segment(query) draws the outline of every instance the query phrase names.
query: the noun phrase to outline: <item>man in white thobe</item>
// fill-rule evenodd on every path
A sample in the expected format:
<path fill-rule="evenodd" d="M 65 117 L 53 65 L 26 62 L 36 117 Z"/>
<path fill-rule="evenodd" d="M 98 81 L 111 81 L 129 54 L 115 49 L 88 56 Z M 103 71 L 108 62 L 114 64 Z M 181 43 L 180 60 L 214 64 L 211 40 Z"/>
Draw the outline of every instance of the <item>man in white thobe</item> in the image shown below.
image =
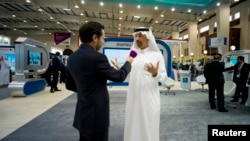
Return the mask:
<path fill-rule="evenodd" d="M 9 62 L 8 62 L 6 57 L 5 56 L 1 56 L 0 59 L 0 85 L 5 85 L 9 84 L 10 80 L 9 81 L 10 77 L 10 69 Z"/>
<path fill-rule="evenodd" d="M 224 77 L 225 81 L 232 81 L 233 79 L 233 70 L 231 70 L 223 72 Z M 233 66 L 232 62 L 231 64 L 230 56 L 227 56 L 225 61 L 225 65 L 224 68 L 228 68 Z"/>
<path fill-rule="evenodd" d="M 132 65 L 132 69 L 130 73 L 129 80 L 129 85 L 127 95 L 125 118 L 124 141 L 159 141 L 160 110 L 160 94 L 158 84 L 159 81 L 163 82 L 167 77 L 163 56 L 158 47 L 152 32 L 149 28 L 139 28 L 135 29 L 134 38 L 134 42 L 131 50 L 137 50 L 137 55 L 134 59 Z"/>

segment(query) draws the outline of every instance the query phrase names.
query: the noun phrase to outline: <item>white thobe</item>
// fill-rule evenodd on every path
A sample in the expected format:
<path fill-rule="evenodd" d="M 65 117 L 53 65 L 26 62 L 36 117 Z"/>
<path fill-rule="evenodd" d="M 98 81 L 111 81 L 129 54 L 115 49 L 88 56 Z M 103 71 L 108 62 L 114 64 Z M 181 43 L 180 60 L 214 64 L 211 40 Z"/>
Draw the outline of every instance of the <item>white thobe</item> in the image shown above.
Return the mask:
<path fill-rule="evenodd" d="M 227 72 L 223 72 L 224 77 L 225 81 L 232 81 L 233 79 L 233 72 L 229 71 L 225 71 Z M 223 68 L 228 68 L 233 66 L 234 65 L 230 62 L 225 62 L 225 67 Z"/>
<path fill-rule="evenodd" d="M 9 84 L 9 76 L 10 70 L 9 66 L 10 68 L 8 61 L 4 60 L 5 61 L 1 61 L 0 64 L 1 65 L 0 72 L 0 85 L 7 84 Z"/>
<path fill-rule="evenodd" d="M 147 48 L 141 51 L 140 49 L 137 56 L 134 60 L 132 64 L 132 69 L 130 73 L 129 80 L 129 86 L 127 96 L 125 118 L 124 141 L 159 141 L 159 135 L 160 113 L 160 94 L 158 84 L 159 81 L 163 81 L 167 76 L 164 60 L 162 55 L 160 52 L 156 52 L 150 51 Z M 151 73 L 150 73 L 144 69 L 146 63 L 151 63 L 155 66 L 159 60 L 159 67 L 157 76 L 153 77 Z"/>

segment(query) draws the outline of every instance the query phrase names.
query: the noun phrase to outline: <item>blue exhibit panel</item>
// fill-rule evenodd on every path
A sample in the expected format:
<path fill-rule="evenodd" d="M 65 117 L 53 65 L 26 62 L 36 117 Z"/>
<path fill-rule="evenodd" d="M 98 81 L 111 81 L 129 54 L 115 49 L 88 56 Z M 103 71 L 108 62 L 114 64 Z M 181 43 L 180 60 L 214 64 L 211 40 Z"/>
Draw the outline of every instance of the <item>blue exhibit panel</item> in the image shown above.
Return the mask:
<path fill-rule="evenodd" d="M 46 81 L 44 79 L 40 79 L 38 80 L 33 80 L 27 81 L 24 85 L 23 89 L 24 95 L 28 96 L 29 95 L 39 92 L 44 90 L 46 86 Z"/>
<path fill-rule="evenodd" d="M 8 88 L 9 90 L 9 94 L 14 97 L 19 97 L 28 96 L 44 90 L 46 86 L 46 82 L 45 79 L 27 79 L 24 81 L 13 81 L 9 84 Z"/>

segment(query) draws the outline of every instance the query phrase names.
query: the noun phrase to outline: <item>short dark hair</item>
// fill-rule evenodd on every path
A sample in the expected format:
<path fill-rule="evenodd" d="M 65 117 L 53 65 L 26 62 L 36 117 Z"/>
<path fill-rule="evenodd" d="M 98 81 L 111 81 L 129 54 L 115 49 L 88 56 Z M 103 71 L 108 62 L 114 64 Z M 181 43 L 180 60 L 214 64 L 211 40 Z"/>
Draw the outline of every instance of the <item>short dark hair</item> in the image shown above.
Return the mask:
<path fill-rule="evenodd" d="M 56 56 L 60 56 L 60 52 L 56 52 L 55 56 L 56 54 Z"/>
<path fill-rule="evenodd" d="M 222 56 L 220 53 L 216 53 L 214 56 L 214 59 L 221 59 L 221 55 Z"/>
<path fill-rule="evenodd" d="M 81 42 L 86 43 L 88 43 L 92 41 L 92 38 L 95 33 L 97 36 L 98 39 L 102 34 L 102 30 L 104 30 L 104 26 L 101 24 L 97 22 L 91 21 L 89 22 L 88 22 L 82 25 L 79 30 L 79 34 Z"/>
<path fill-rule="evenodd" d="M 244 61 L 244 56 L 238 56 L 237 58 L 242 61 Z"/>

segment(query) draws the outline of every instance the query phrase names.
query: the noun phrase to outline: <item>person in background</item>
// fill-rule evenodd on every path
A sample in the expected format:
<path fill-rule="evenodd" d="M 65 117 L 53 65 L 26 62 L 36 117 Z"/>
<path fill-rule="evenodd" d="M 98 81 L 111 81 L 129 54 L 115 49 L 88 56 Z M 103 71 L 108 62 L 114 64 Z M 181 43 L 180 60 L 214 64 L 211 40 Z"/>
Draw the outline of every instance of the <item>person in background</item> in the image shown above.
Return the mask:
<path fill-rule="evenodd" d="M 236 89 L 235 94 L 233 98 L 234 99 L 230 101 L 233 102 L 238 102 L 240 97 L 240 94 L 242 94 L 242 102 L 241 100 L 240 104 L 245 104 L 246 100 L 247 102 L 248 94 L 248 90 L 247 83 L 249 76 L 249 64 L 245 63 L 244 61 L 244 57 L 242 56 L 238 56 L 237 59 L 237 63 L 233 66 L 225 69 L 225 71 L 232 70 L 234 71 L 233 80 L 236 84 Z"/>
<path fill-rule="evenodd" d="M 104 44 L 104 40 L 105 36 L 104 26 L 97 22 L 91 21 L 84 24 L 80 27 L 79 32 L 80 39 L 82 43 L 80 47 L 74 53 L 70 55 L 68 59 L 67 66 L 68 71 L 72 77 L 76 85 L 77 96 L 77 100 L 74 120 L 73 125 L 79 132 L 80 136 L 80 141 L 108 141 L 108 130 L 110 121 L 109 116 L 110 107 L 109 96 L 107 85 L 107 79 L 116 82 L 121 82 L 125 80 L 131 69 L 131 64 L 133 61 L 133 57 L 129 56 L 126 58 L 126 62 L 124 64 L 121 68 L 117 69 L 111 66 L 106 56 L 102 53 L 98 52 Z M 117 59 L 114 63 L 116 67 L 119 67 Z"/>
<path fill-rule="evenodd" d="M 225 81 L 233 81 L 233 70 L 229 70 L 224 72 L 223 73 Z M 225 67 L 223 68 L 228 68 L 233 66 L 233 64 L 232 64 L 230 59 L 232 58 L 229 56 L 227 56 L 225 62 Z"/>
<path fill-rule="evenodd" d="M 47 83 L 47 86 L 51 86 L 51 80 L 52 68 L 52 64 L 51 66 L 52 62 L 51 64 L 52 60 L 50 58 L 50 61 L 48 65 L 48 67 L 44 74 L 41 75 L 41 77 L 45 79 Z"/>
<path fill-rule="evenodd" d="M 224 69 L 224 62 L 220 62 L 222 55 L 218 53 L 214 55 L 214 60 L 211 62 L 206 64 L 204 68 L 204 75 L 208 84 L 209 94 L 209 101 L 211 110 L 216 108 L 215 99 L 215 91 L 217 96 L 217 101 L 218 111 L 221 112 L 228 112 L 228 111 L 224 106 L 224 84 L 225 82 L 223 73 Z"/>
<path fill-rule="evenodd" d="M 58 79 L 61 68 L 60 57 L 59 59 L 60 55 L 60 52 L 56 52 L 56 53 L 53 59 L 52 60 L 52 64 L 51 69 L 53 78 L 52 79 L 50 92 L 53 93 L 56 91 L 60 91 L 62 90 L 58 89 L 57 85 L 58 83 Z"/>
<path fill-rule="evenodd" d="M 0 85 L 8 85 L 10 81 L 9 79 L 11 78 L 9 78 L 10 74 L 10 67 L 9 63 L 7 59 L 7 57 L 3 56 L 1 56 L 0 59 Z"/>
<path fill-rule="evenodd" d="M 124 141 L 159 141 L 160 111 L 160 92 L 158 82 L 164 82 L 167 78 L 167 74 L 166 72 L 164 58 L 156 43 L 155 38 L 150 28 L 136 28 L 133 35 L 134 39 L 132 49 L 138 50 L 138 54 L 134 60 L 132 64 L 132 69 L 129 78 L 129 87 L 128 87 L 126 104 L 125 115 Z"/>
<path fill-rule="evenodd" d="M 65 83 L 66 67 L 66 58 L 63 58 L 61 62 L 60 60 L 61 68 L 60 73 L 61 71 L 60 76 L 60 83 Z"/>

